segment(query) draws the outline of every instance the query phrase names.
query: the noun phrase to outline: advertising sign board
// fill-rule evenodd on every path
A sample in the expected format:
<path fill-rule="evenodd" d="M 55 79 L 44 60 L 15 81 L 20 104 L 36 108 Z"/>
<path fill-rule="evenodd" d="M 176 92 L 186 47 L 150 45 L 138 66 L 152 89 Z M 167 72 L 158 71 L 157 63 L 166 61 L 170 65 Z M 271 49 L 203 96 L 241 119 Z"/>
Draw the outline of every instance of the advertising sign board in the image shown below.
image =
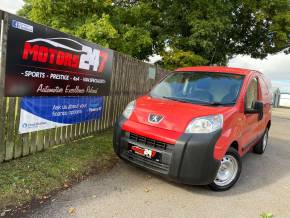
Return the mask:
<path fill-rule="evenodd" d="M 64 126 L 70 125 L 92 120 L 96 120 L 101 118 L 103 109 L 103 97 L 97 96 L 92 97 L 92 96 L 85 97 L 84 95 L 79 97 L 23 97 L 21 103 L 21 109 L 19 129 L 20 134 L 54 128 Z"/>
<path fill-rule="evenodd" d="M 102 96 L 109 95 L 113 56 L 113 51 L 102 47 L 98 45 L 69 35 L 11 14 L 9 14 L 8 23 L 8 35 L 5 80 L 5 95 L 10 97 L 35 96 Z"/>

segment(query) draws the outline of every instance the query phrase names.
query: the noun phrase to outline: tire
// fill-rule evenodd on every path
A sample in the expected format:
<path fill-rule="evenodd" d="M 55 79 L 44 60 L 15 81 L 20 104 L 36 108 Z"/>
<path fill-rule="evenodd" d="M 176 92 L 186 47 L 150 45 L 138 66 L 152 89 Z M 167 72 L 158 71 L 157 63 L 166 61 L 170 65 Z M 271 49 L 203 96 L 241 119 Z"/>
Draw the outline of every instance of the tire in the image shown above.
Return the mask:
<path fill-rule="evenodd" d="M 213 191 L 225 191 L 231 188 L 236 183 L 240 176 L 242 165 L 240 157 L 237 151 L 233 148 L 229 148 L 229 150 L 221 161 L 221 165 L 217 173 L 216 178 L 209 186 Z"/>
<path fill-rule="evenodd" d="M 267 147 L 268 143 L 268 136 L 269 130 L 267 127 L 262 137 L 258 143 L 258 144 L 254 146 L 253 151 L 254 153 L 259 154 L 263 154 L 265 151 Z"/>

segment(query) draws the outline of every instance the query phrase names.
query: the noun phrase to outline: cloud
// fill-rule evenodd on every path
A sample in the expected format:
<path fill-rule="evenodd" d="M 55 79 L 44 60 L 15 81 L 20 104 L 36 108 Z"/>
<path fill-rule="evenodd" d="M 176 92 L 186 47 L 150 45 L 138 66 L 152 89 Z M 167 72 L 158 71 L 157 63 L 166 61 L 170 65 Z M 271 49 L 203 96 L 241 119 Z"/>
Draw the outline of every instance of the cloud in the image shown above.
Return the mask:
<path fill-rule="evenodd" d="M 157 54 L 150 56 L 149 59 L 149 63 L 153 64 L 158 61 L 162 60 L 162 57 L 159 55 L 155 55 Z"/>
<path fill-rule="evenodd" d="M 0 9 L 14 14 L 22 7 L 24 3 L 23 0 L 1 0 Z"/>
<path fill-rule="evenodd" d="M 264 59 L 254 59 L 248 56 L 243 56 L 239 55 L 229 61 L 229 66 L 234 67 L 246 68 L 256 70 L 258 70 L 265 74 L 269 79 L 274 80 L 281 80 L 290 85 L 290 55 L 286 55 L 282 52 L 275 55 L 268 55 L 268 57 Z"/>

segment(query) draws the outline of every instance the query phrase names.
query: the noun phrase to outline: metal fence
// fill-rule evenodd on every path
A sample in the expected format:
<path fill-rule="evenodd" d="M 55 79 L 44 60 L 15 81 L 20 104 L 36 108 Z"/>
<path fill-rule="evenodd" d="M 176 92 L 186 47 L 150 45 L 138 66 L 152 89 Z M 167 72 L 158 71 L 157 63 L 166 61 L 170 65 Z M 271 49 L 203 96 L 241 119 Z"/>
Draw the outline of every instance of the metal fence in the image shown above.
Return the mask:
<path fill-rule="evenodd" d="M 118 115 L 121 113 L 128 102 L 145 93 L 160 79 L 167 74 L 165 71 L 153 65 L 148 64 L 141 61 L 114 51 L 114 56 L 111 83 L 110 92 L 109 96 L 104 97 L 104 107 L 101 119 L 53 129 L 19 135 L 18 131 L 20 115 L 20 107 L 21 97 L 4 97 L 4 88 L 6 55 L 7 31 L 7 22 L 3 14 L 0 10 L 1 25 L 0 56 L 0 143 L 0 162 L 1 162 L 28 155 L 46 149 L 51 146 L 69 142 L 73 140 L 80 139 L 87 136 L 92 135 L 98 132 L 112 127 Z M 149 79 L 149 68 L 156 68 L 156 75 L 155 79 Z"/>

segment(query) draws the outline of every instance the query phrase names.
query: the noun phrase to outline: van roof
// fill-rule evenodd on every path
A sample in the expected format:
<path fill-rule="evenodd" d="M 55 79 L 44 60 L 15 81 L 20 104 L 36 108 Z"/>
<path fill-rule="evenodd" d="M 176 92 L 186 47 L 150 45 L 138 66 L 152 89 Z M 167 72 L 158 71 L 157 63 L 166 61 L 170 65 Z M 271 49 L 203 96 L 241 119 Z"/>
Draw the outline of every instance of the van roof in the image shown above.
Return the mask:
<path fill-rule="evenodd" d="M 199 66 L 195 67 L 189 67 L 179 68 L 174 71 L 181 72 L 188 72 L 192 71 L 207 72 L 219 72 L 226 73 L 243 75 L 247 75 L 253 73 L 260 73 L 261 75 L 261 72 L 254 70 L 240 68 L 236 68 L 221 66 Z"/>

